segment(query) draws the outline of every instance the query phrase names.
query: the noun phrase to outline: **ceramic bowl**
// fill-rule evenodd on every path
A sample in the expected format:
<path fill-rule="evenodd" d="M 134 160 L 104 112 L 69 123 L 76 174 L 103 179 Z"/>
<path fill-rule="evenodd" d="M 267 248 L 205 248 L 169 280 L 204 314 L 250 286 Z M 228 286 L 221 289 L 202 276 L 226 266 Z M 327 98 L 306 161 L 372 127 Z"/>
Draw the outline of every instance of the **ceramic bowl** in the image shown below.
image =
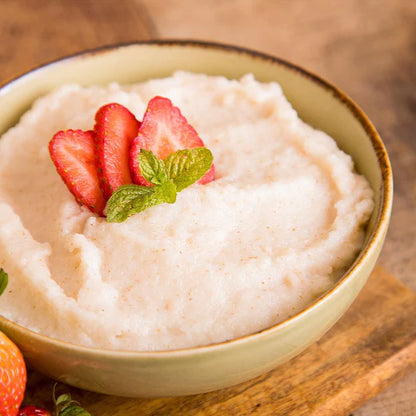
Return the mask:
<path fill-rule="evenodd" d="M 122 396 L 147 397 L 194 394 L 222 388 L 242 382 L 272 369 L 295 356 L 320 337 L 342 316 L 361 290 L 374 266 L 382 246 L 388 226 L 392 201 L 392 174 L 386 150 L 374 127 L 356 104 L 341 91 L 323 79 L 291 63 L 260 53 L 240 48 L 210 43 L 187 41 L 153 41 L 108 47 L 78 54 L 35 69 L 0 88 L 0 135 L 15 123 L 36 98 L 65 83 L 79 83 L 83 85 L 136 82 L 151 78 L 167 76 L 178 69 L 237 78 L 250 71 L 260 81 L 279 81 L 287 97 L 304 121 L 334 137 L 340 148 L 351 155 L 358 171 L 367 177 L 375 193 L 375 208 L 367 229 L 365 245 L 352 266 L 333 288 L 301 312 L 279 324 L 254 334 L 230 341 L 202 347 L 162 352 L 133 352 L 105 350 L 82 347 L 43 336 L 21 327 L 0 316 L 0 328 L 17 343 L 29 363 L 41 372 L 63 382 L 88 390 Z"/>

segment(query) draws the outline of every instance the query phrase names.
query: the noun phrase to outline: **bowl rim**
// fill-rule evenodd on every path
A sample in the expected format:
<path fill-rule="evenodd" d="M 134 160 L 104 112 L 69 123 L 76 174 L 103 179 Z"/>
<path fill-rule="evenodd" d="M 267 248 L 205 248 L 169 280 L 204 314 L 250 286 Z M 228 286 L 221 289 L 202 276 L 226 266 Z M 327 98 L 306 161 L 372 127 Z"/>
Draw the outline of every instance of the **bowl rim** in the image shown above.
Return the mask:
<path fill-rule="evenodd" d="M 232 345 L 237 345 L 258 339 L 283 329 L 324 302 L 335 292 L 339 291 L 359 270 L 363 266 L 364 260 L 377 250 L 377 246 L 382 242 L 387 231 L 393 200 L 393 179 L 391 166 L 385 146 L 379 134 L 365 113 L 346 93 L 324 78 L 288 60 L 249 48 L 223 43 L 203 40 L 181 39 L 172 39 L 156 39 L 109 44 L 76 52 L 34 67 L 15 77 L 10 78 L 0 85 L 0 96 L 6 94 L 14 85 L 40 71 L 76 59 L 83 59 L 94 55 L 108 53 L 123 48 L 146 46 L 195 48 L 199 49 L 203 48 L 212 50 L 246 55 L 251 58 L 266 61 L 272 64 L 282 66 L 308 79 L 332 94 L 354 116 L 366 133 L 376 154 L 382 177 L 380 193 L 380 203 L 373 230 L 354 262 L 342 276 L 337 283 L 315 300 L 297 313 L 274 325 L 259 331 L 233 339 L 201 346 L 174 349 L 170 350 L 140 351 L 91 347 L 77 344 L 43 335 L 22 326 L 6 318 L 0 314 L 0 322 L 3 328 L 16 330 L 25 337 L 29 337 L 43 343 L 47 343 L 61 349 L 76 351 L 84 356 L 97 357 L 112 359 L 116 356 L 124 360 L 153 358 L 168 359 L 211 352 L 217 352 Z"/>

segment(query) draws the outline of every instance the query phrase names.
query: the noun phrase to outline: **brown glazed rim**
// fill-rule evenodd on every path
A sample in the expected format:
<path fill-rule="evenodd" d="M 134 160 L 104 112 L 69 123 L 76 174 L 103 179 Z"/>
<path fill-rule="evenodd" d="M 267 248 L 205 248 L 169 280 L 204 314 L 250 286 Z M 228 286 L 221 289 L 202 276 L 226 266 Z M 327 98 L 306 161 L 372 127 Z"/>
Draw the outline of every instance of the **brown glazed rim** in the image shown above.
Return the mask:
<path fill-rule="evenodd" d="M 275 325 L 263 330 L 231 340 L 204 346 L 179 349 L 155 351 L 138 351 L 103 349 L 89 347 L 55 339 L 35 332 L 12 322 L 0 315 L 4 328 L 14 328 L 21 333 L 40 342 L 52 344 L 56 347 L 71 350 L 75 350 L 85 356 L 111 358 L 115 357 L 128 360 L 135 359 L 160 358 L 168 359 L 176 357 L 217 351 L 225 347 L 254 340 L 285 327 L 327 299 L 334 292 L 339 290 L 360 268 L 363 264 L 365 259 L 376 249 L 377 244 L 381 243 L 387 230 L 392 203 L 393 183 L 391 165 L 384 145 L 375 128 L 365 114 L 351 98 L 335 86 L 323 78 L 301 67 L 283 59 L 257 51 L 238 46 L 198 40 L 176 39 L 160 39 L 107 45 L 94 49 L 79 52 L 50 62 L 32 69 L 0 86 L 0 96 L 16 83 L 36 72 L 57 64 L 65 63 L 66 60 L 81 59 L 94 55 L 108 53 L 116 49 L 140 46 L 178 47 L 215 50 L 229 53 L 246 55 L 253 59 L 265 61 L 275 65 L 283 66 L 314 82 L 329 92 L 349 110 L 361 125 L 370 139 L 374 150 L 377 156 L 382 178 L 380 193 L 380 204 L 373 230 L 366 243 L 355 261 L 339 281 L 328 291 L 311 304 L 294 315 Z"/>

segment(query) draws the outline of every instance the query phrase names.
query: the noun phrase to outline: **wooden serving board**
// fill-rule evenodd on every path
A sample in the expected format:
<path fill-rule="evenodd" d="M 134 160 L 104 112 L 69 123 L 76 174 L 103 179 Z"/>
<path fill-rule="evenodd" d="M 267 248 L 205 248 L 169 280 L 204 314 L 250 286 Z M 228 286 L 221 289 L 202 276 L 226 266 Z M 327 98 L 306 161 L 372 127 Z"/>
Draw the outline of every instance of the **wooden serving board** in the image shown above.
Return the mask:
<path fill-rule="evenodd" d="M 191 415 L 241 415 L 330 416 L 347 415 L 373 396 L 411 370 L 416 367 L 416 294 L 381 268 L 377 267 L 360 295 L 344 317 L 321 339 L 300 355 L 271 372 L 243 384 L 211 393 L 175 398 L 149 399 L 130 399 L 101 395 L 59 385 L 58 392 L 69 392 L 94 416 Z M 52 409 L 51 392 L 54 381 L 33 371 L 29 371 L 25 404 L 35 403 Z"/>

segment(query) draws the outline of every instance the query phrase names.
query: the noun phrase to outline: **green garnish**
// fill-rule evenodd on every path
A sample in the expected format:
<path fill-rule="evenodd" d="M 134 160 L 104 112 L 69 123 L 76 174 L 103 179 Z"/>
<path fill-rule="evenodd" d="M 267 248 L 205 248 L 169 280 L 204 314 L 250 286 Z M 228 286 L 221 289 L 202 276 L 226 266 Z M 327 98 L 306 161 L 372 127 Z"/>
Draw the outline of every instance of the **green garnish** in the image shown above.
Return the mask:
<path fill-rule="evenodd" d="M 56 398 L 56 389 L 57 383 L 55 383 L 53 387 L 53 391 L 52 395 L 55 407 L 55 416 L 91 416 L 91 414 L 83 408 L 80 405 L 77 401 L 72 400 L 71 394 L 68 393 L 62 394 Z"/>
<path fill-rule="evenodd" d="M 6 288 L 8 284 L 8 275 L 4 270 L 3 268 L 0 268 L 0 295 L 3 293 Z"/>
<path fill-rule="evenodd" d="M 123 222 L 130 216 L 153 206 L 163 203 L 173 203 L 176 201 L 177 193 L 199 180 L 210 168 L 213 161 L 213 157 L 211 151 L 204 147 L 199 147 L 195 148 L 179 150 L 171 154 L 164 160 L 157 158 L 152 151 L 141 149 L 139 156 L 138 155 L 140 171 L 143 177 L 155 186 L 124 185 L 119 187 L 110 198 L 107 203 L 107 222 Z"/>

